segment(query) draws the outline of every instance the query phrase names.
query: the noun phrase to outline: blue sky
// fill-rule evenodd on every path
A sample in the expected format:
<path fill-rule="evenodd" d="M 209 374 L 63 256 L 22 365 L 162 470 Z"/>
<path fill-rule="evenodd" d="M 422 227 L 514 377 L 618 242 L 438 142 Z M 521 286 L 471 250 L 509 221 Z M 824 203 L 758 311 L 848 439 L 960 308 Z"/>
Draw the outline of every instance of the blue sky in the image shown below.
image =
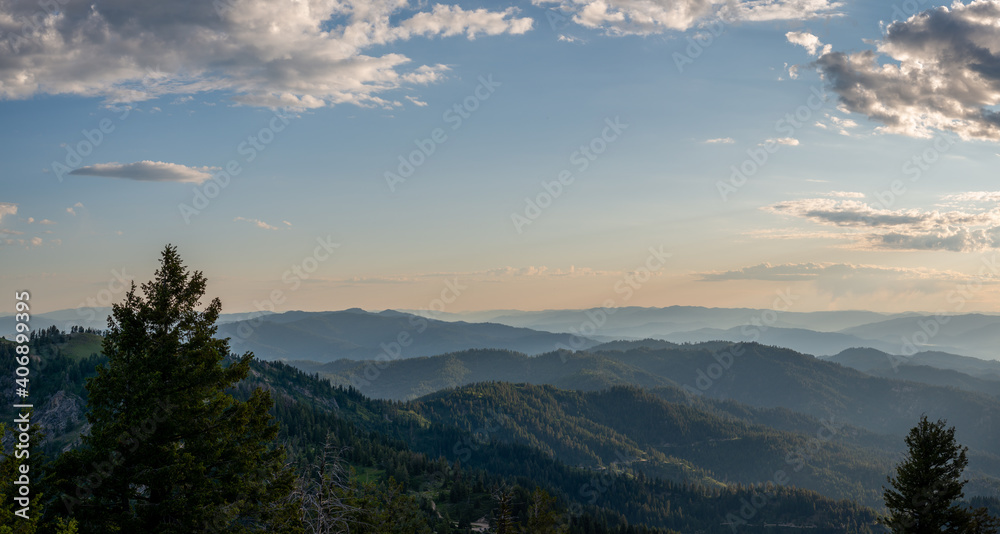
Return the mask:
<path fill-rule="evenodd" d="M 62 11 L 46 12 L 34 2 L 12 2 L 0 14 L 0 111 L 5 127 L 0 132 L 0 253 L 4 287 L 31 290 L 39 312 L 121 299 L 119 278 L 149 279 L 162 246 L 173 242 L 189 265 L 204 271 L 226 311 L 367 308 L 428 308 L 447 293 L 447 311 L 591 307 L 599 305 L 769 307 L 779 290 L 795 293 L 795 311 L 831 309 L 997 311 L 994 260 L 1000 229 L 996 175 L 1000 90 L 1000 2 L 933 3 L 796 0 L 638 2 L 634 0 L 474 3 L 233 1 L 218 13 L 202 2 L 68 2 Z M 405 181 L 385 178 L 400 173 L 400 158 L 417 163 Z M 13 309 L 13 298 L 0 302 L 0 312 Z"/>

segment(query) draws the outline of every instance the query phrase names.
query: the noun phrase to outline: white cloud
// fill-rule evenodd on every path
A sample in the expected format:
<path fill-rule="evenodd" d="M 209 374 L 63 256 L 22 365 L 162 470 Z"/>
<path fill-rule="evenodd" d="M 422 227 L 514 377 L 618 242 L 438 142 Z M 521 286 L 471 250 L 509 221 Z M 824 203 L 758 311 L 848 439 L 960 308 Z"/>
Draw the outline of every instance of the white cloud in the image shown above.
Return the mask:
<path fill-rule="evenodd" d="M 269 230 L 277 230 L 277 227 L 271 225 L 261 220 L 257 219 L 251 219 L 238 216 L 234 218 L 234 221 L 239 221 L 248 222 L 253 224 L 259 228 Z"/>
<path fill-rule="evenodd" d="M 762 146 L 768 144 L 774 144 L 790 146 L 798 146 L 799 142 L 796 138 L 784 137 L 782 138 L 773 138 L 765 140 L 765 142 L 760 144 Z"/>
<path fill-rule="evenodd" d="M 952 211 L 892 210 L 877 208 L 856 200 L 803 199 L 774 204 L 763 209 L 771 212 L 803 218 L 822 225 L 854 229 L 856 242 L 861 248 L 911 250 L 943 250 L 963 252 L 1000 248 L 1000 208 L 976 211 Z"/>
<path fill-rule="evenodd" d="M 969 192 L 947 195 L 941 199 L 947 201 L 968 202 L 1000 202 L 1000 191 L 980 191 L 978 192 Z"/>
<path fill-rule="evenodd" d="M 725 138 L 720 138 L 708 139 L 703 142 L 709 144 L 730 144 L 735 143 L 734 139 L 730 137 L 723 137 Z"/>
<path fill-rule="evenodd" d="M 837 198 L 864 198 L 865 194 L 860 192 L 840 191 L 831 191 L 824 194 L 827 196 Z"/>
<path fill-rule="evenodd" d="M 830 0 L 641 0 L 531 0 L 534 5 L 558 5 L 558 9 L 570 16 L 573 22 L 585 27 L 603 30 L 607 35 L 647 35 L 686 30 L 704 24 L 713 19 L 726 23 L 749 21 L 805 20 L 825 16 L 838 16 L 837 10 L 844 3 Z"/>
<path fill-rule="evenodd" d="M 0 223 L 5 216 L 12 215 L 16 215 L 18 210 L 18 205 L 13 203 L 0 202 Z"/>
<path fill-rule="evenodd" d="M 96 96 L 114 102 L 134 102 L 165 95 L 177 95 L 181 103 L 195 93 L 221 91 L 231 94 L 238 103 L 261 106 L 310 108 L 349 103 L 365 106 L 396 107 L 398 101 L 380 96 L 386 92 L 439 80 L 448 69 L 446 65 L 410 65 L 411 59 L 388 48 L 394 42 L 415 38 L 462 36 L 468 39 L 501 34 L 522 34 L 532 28 L 533 19 L 517 16 L 518 10 L 512 7 L 500 11 L 436 4 L 429 10 L 402 0 L 375 0 L 363 2 L 340 2 L 333 0 L 173 0 L 166 2 L 59 0 L 60 9 L 38 17 L 38 26 L 23 29 L 21 22 L 37 15 L 40 9 L 34 1 L 0 3 L 0 50 L 5 50 L 0 66 L 0 98 L 19 99 L 42 93 Z"/>
<path fill-rule="evenodd" d="M 172 163 L 146 160 L 127 164 L 116 163 L 106 163 L 83 167 L 73 170 L 68 174 L 119 178 L 140 181 L 163 181 L 193 183 L 200 184 L 212 177 L 212 171 L 219 169 L 215 167 L 193 167 Z"/>
<path fill-rule="evenodd" d="M 787 40 L 791 43 L 804 47 L 810 55 L 822 55 L 830 52 L 832 48 L 830 44 L 825 45 L 820 41 L 818 37 L 808 32 L 790 31 L 785 34 Z"/>
<path fill-rule="evenodd" d="M 419 107 L 424 107 L 428 106 L 428 103 L 411 96 L 406 96 L 405 98 L 415 105 Z"/>
<path fill-rule="evenodd" d="M 41 238 L 37 237 L 33 237 L 32 239 L 31 237 L 30 243 L 34 246 L 40 246 L 43 242 Z"/>
<path fill-rule="evenodd" d="M 1000 103 L 1000 38 L 997 22 L 1000 18 L 1000 0 L 975 0 L 967 4 L 957 1 L 950 5 L 930 9 L 889 25 L 883 38 L 875 43 L 876 49 L 847 54 L 839 52 L 826 53 L 816 61 L 816 65 L 838 94 L 841 102 L 848 111 L 863 114 L 882 124 L 879 131 L 923 138 L 931 137 L 935 130 L 955 132 L 964 139 L 1000 140 L 1000 114 L 995 109 Z"/>
<path fill-rule="evenodd" d="M 74 216 L 78 213 L 76 213 L 76 208 L 82 208 L 84 207 L 82 203 L 80 202 L 76 202 L 72 207 L 68 207 L 66 208 L 66 212 Z"/>

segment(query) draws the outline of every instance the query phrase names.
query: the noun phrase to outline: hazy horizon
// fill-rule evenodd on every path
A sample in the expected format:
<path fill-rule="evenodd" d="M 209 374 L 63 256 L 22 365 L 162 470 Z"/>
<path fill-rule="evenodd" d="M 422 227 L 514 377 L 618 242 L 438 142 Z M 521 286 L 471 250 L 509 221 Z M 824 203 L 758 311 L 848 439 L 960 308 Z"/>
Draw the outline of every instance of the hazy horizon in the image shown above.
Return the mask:
<path fill-rule="evenodd" d="M 91 15 L 114 38 L 98 39 L 76 30 L 85 9 L 45 14 L 50 27 L 7 32 L 1 40 L 19 40 L 9 63 L 0 66 L 0 110 L 9 126 L 1 134 L 0 250 L 5 288 L 30 291 L 40 312 L 121 300 L 121 279 L 148 280 L 164 245 L 174 243 L 188 266 L 206 272 L 209 296 L 221 298 L 227 312 L 248 312 L 269 299 L 276 310 L 427 308 L 444 293 L 448 311 L 690 305 L 767 309 L 780 292 L 795 295 L 792 311 L 999 312 L 1000 189 L 994 185 L 1000 127 L 991 119 L 1000 100 L 995 73 L 983 69 L 969 49 L 998 54 L 985 13 L 1000 13 L 1000 2 L 875 4 L 829 0 L 719 3 L 682 2 L 667 10 L 654 3 L 539 0 L 506 4 L 383 4 L 284 10 L 257 0 L 248 0 L 238 9 L 216 11 L 208 4 L 161 10 L 133 5 L 128 24 L 111 12 Z M 14 300 L 3 299 L 0 314 L 13 311 Z"/>

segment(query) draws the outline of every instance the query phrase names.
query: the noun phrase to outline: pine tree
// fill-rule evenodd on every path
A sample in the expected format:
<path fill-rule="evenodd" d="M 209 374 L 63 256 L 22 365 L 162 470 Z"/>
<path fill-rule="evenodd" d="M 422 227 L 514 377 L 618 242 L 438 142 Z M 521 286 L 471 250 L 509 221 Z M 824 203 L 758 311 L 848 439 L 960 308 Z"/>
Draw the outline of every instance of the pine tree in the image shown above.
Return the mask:
<path fill-rule="evenodd" d="M 283 448 L 275 445 L 277 430 L 268 412 L 273 403 L 268 392 L 257 388 L 244 403 L 226 392 L 247 375 L 253 354 L 231 357 L 227 340 L 214 338 L 222 303 L 216 298 L 202 311 L 197 310 L 207 282 L 201 271 L 188 272 L 174 246 L 166 246 L 153 280 L 141 286 L 142 296 L 133 283 L 122 304 L 115 304 L 102 350 L 109 360 L 88 383 L 90 429 L 80 449 L 64 454 L 57 462 L 54 484 L 63 493 L 59 501 L 66 513 L 80 519 L 81 532 L 220 533 L 267 532 L 301 532 L 298 505 L 290 496 L 294 486 L 294 475 L 285 464 Z"/>
<path fill-rule="evenodd" d="M 955 439 L 955 428 L 946 426 L 945 420 L 930 423 L 924 415 L 917 426 L 913 428 L 905 439 L 909 449 L 907 457 L 897 467 L 895 477 L 888 478 L 891 488 L 884 489 L 884 498 L 889 515 L 882 520 L 894 534 L 902 534 L 996 532 L 995 526 L 983 509 L 970 511 L 958 504 L 964 495 L 963 488 L 967 481 L 961 478 L 968 461 L 966 457 L 967 447 L 960 446 Z"/>

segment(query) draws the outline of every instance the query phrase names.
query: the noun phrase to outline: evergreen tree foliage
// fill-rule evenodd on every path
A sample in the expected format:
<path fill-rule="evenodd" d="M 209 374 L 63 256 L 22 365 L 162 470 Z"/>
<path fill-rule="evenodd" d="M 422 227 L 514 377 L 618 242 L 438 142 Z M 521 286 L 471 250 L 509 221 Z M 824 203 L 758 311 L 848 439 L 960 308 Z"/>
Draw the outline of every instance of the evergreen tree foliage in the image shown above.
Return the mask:
<path fill-rule="evenodd" d="M 891 487 L 884 490 L 885 503 L 889 512 L 883 521 L 894 534 L 983 533 L 996 533 L 996 523 L 984 509 L 970 511 L 958 502 L 964 497 L 963 487 L 967 481 L 962 479 L 962 474 L 968 463 L 966 455 L 967 448 L 958 444 L 955 438 L 955 427 L 947 427 L 945 420 L 931 422 L 923 415 L 920 421 L 908 434 L 905 441 L 909 449 L 907 457 L 897 466 L 895 476 L 890 476 L 888 480 Z"/>
<path fill-rule="evenodd" d="M 247 376 L 253 354 L 231 359 L 227 340 L 213 338 L 222 303 L 216 298 L 202 311 L 198 309 L 207 281 L 200 271 L 189 272 L 173 246 L 166 246 L 153 280 L 141 286 L 141 295 L 133 283 L 123 302 L 114 305 L 102 351 L 108 360 L 88 382 L 90 430 L 79 449 L 63 455 L 57 463 L 54 483 L 62 493 L 55 508 L 80 520 L 81 533 L 111 532 L 188 533 L 301 532 L 298 504 L 289 497 L 294 487 L 294 475 L 284 462 L 285 450 L 275 445 L 278 429 L 268 412 L 273 403 L 268 392 L 258 388 L 243 402 L 226 392 Z"/>

